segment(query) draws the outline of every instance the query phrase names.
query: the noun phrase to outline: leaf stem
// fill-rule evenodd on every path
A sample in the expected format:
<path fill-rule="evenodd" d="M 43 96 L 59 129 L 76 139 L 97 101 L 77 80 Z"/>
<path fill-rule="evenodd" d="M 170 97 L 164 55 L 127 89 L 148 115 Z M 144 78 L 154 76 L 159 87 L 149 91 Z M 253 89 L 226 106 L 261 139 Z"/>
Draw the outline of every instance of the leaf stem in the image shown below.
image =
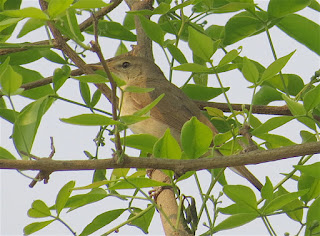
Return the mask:
<path fill-rule="evenodd" d="M 271 47 L 272 53 L 275 60 L 277 60 L 277 56 L 276 53 L 271 37 L 268 27 L 266 25 L 266 32 L 270 47 Z M 285 92 L 288 97 L 289 95 L 289 94 L 287 86 L 286 86 L 282 72 L 281 71 L 279 72 L 280 76 L 284 89 Z"/>
<path fill-rule="evenodd" d="M 107 233 L 102 234 L 102 236 L 105 236 L 115 232 L 116 231 L 121 227 L 126 226 L 124 225 L 128 224 L 134 220 L 140 217 L 144 214 L 150 210 L 154 207 L 153 205 L 149 205 L 148 207 L 140 212 L 134 216 L 125 221 L 113 228 L 106 232 Z"/>

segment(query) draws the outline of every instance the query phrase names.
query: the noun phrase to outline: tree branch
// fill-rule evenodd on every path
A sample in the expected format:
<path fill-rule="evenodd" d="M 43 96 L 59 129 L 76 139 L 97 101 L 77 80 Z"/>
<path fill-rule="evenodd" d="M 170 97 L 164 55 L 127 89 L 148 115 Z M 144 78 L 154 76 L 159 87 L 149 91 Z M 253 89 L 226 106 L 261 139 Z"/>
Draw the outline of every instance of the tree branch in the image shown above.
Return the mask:
<path fill-rule="evenodd" d="M 257 114 L 278 115 L 286 115 L 291 116 L 292 114 L 289 109 L 287 105 L 281 106 L 276 106 L 256 105 L 252 105 L 252 113 Z M 200 109 L 205 110 L 204 108 L 207 107 L 212 107 L 217 108 L 223 111 L 224 112 L 230 112 L 230 110 L 227 104 L 225 103 L 210 102 L 202 101 L 194 101 L 199 107 Z M 251 105 L 247 104 L 231 104 L 233 110 L 242 111 L 243 109 L 244 108 L 249 110 Z"/>
<path fill-rule="evenodd" d="M 35 161 L 29 160 L 14 160 L 0 159 L 0 169 L 38 170 L 47 171 L 64 171 L 87 170 L 107 169 L 128 168 L 148 168 L 172 170 L 177 173 L 184 173 L 188 171 L 196 171 L 206 169 L 210 169 L 245 165 L 258 164 L 295 157 L 320 153 L 320 142 L 312 142 L 266 150 L 258 150 L 242 154 L 226 156 L 219 156 L 211 158 L 204 158 L 193 160 L 182 160 L 153 158 L 142 158 L 125 156 L 123 163 L 117 163 L 114 159 L 84 160 L 60 161 L 47 159 L 47 158 Z"/>
<path fill-rule="evenodd" d="M 50 41 L 48 40 L 42 40 L 44 41 L 35 42 L 26 44 L 21 47 L 8 48 L 0 49 L 0 55 L 4 55 L 16 52 L 19 52 L 24 51 L 36 46 L 50 46 Z M 119 5 L 122 1 L 123 0 L 116 0 L 112 1 L 113 4 L 103 8 L 96 12 L 94 15 L 95 18 L 98 19 L 102 18 L 105 15 L 110 12 Z M 94 19 L 93 16 L 91 16 L 85 20 L 79 25 L 80 31 L 84 31 L 87 28 L 92 25 Z M 57 45 L 55 40 L 53 38 L 52 43 L 52 47 L 57 48 Z M 70 39 L 66 37 L 65 37 L 63 37 L 66 42 Z"/>
<path fill-rule="evenodd" d="M 59 49 L 63 51 L 76 65 L 79 68 L 86 74 L 93 74 L 94 72 L 80 57 L 66 42 L 63 37 L 61 33 L 56 29 L 52 23 L 53 22 L 49 22 L 47 23 L 58 45 Z M 95 85 L 104 95 L 111 103 L 112 101 L 112 92 L 110 88 L 105 84 L 95 84 Z M 44 0 L 40 0 L 39 2 L 42 10 L 46 10 L 47 8 L 47 4 Z"/>

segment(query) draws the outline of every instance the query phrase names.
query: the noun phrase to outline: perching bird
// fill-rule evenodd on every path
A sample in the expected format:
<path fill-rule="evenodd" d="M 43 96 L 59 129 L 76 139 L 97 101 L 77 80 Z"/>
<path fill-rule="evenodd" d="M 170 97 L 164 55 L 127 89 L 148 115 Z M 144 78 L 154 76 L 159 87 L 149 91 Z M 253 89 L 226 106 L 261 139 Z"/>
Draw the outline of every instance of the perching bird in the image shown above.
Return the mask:
<path fill-rule="evenodd" d="M 200 121 L 209 127 L 213 130 L 214 135 L 218 133 L 216 129 L 206 116 L 204 116 L 198 106 L 180 89 L 166 79 L 163 73 L 158 66 L 151 61 L 141 57 L 126 55 L 122 55 L 106 61 L 110 71 L 126 82 L 122 89 L 128 86 L 132 86 L 144 88 L 154 88 L 153 91 L 144 93 L 124 92 L 121 105 L 120 115 L 132 115 L 137 111 L 143 108 L 149 104 L 160 95 L 164 93 L 165 95 L 155 107 L 150 110 L 150 118 L 140 122 L 128 126 L 134 133 L 139 134 L 145 133 L 153 135 L 158 138 L 162 137 L 168 127 L 171 133 L 179 143 L 181 130 L 183 125 L 194 116 Z M 262 185 L 258 179 L 244 166 L 231 167 L 237 173 L 244 177 L 261 191 Z"/>

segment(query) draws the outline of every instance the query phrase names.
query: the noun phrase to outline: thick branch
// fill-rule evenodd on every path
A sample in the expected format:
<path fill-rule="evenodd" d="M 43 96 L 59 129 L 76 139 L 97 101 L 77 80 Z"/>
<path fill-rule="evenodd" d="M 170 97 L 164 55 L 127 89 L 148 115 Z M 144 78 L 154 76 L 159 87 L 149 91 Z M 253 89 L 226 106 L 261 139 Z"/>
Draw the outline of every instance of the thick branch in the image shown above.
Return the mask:
<path fill-rule="evenodd" d="M 47 159 L 41 159 L 37 161 L 25 160 L 12 160 L 0 159 L 0 169 L 38 170 L 49 171 L 60 171 L 83 170 L 111 169 L 124 168 L 148 168 L 174 170 L 177 173 L 184 173 L 188 171 L 219 168 L 263 163 L 295 157 L 320 153 L 320 142 L 311 142 L 313 143 L 308 143 L 289 146 L 266 150 L 259 150 L 246 153 L 228 156 L 220 156 L 212 158 L 205 158 L 194 160 L 175 160 L 171 159 L 149 158 L 125 157 L 122 164 L 115 163 L 117 162 L 112 159 L 96 160 L 83 160 L 63 161 L 59 161 Z"/>

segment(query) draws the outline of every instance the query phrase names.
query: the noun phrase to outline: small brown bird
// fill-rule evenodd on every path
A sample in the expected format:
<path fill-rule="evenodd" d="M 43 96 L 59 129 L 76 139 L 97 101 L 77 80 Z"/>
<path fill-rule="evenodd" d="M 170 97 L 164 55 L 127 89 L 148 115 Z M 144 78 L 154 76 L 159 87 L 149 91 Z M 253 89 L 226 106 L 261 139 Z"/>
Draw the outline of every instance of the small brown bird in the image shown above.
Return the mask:
<path fill-rule="evenodd" d="M 160 95 L 164 93 L 165 95 L 155 107 L 151 109 L 149 119 L 139 122 L 129 126 L 132 131 L 137 134 L 145 133 L 150 134 L 158 138 L 162 137 L 167 128 L 170 128 L 171 134 L 179 143 L 181 130 L 184 123 L 194 116 L 200 121 L 212 129 L 214 134 L 219 133 L 208 119 L 202 113 L 198 106 L 177 87 L 166 79 L 163 73 L 158 66 L 151 61 L 141 57 L 122 55 L 106 61 L 110 71 L 126 82 L 122 89 L 131 86 L 146 88 L 155 88 L 150 92 L 144 93 L 124 92 L 122 100 L 122 106 L 120 111 L 120 115 L 131 115 L 149 104 Z M 250 171 L 244 165 L 231 168 L 237 173 L 244 177 L 261 191 L 262 185 Z"/>

